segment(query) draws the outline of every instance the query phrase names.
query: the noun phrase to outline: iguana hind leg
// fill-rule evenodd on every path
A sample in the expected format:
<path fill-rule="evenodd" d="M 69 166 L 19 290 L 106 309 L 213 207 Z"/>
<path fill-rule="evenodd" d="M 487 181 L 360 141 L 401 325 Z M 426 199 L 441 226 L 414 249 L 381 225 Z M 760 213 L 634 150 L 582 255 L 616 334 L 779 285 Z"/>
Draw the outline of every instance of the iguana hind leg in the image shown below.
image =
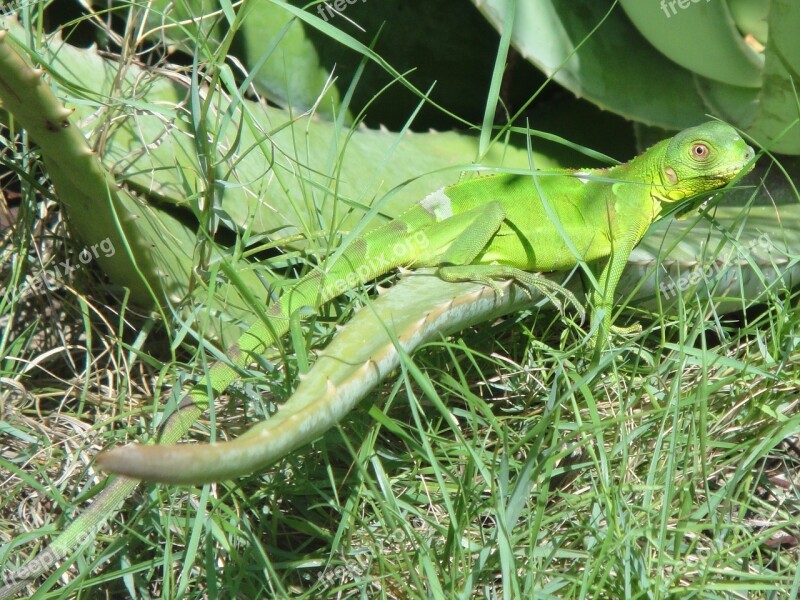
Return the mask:
<path fill-rule="evenodd" d="M 563 310 L 566 303 L 572 305 L 578 312 L 582 322 L 585 316 L 585 310 L 572 293 L 562 286 L 538 274 L 528 272 L 517 268 L 504 265 L 465 265 L 463 266 L 443 266 L 438 269 L 437 274 L 443 280 L 452 282 L 463 281 L 473 281 L 485 284 L 493 288 L 498 289 L 496 282 L 500 281 L 511 280 L 519 284 L 535 289 L 550 300 L 559 310 Z M 559 294 L 567 303 L 558 300 Z"/>

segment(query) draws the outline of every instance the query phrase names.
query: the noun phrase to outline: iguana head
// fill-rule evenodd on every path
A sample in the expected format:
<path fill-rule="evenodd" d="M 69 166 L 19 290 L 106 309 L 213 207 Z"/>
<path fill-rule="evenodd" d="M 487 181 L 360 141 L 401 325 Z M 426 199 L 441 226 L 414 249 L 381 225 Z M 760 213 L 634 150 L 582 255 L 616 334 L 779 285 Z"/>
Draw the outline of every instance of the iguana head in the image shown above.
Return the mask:
<path fill-rule="evenodd" d="M 754 164 L 748 165 L 754 156 L 754 151 L 742 138 L 734 128 L 722 122 L 712 121 L 683 131 L 668 141 L 659 173 L 661 184 L 658 195 L 662 201 L 671 204 L 724 186 L 742 171 L 749 172 Z"/>

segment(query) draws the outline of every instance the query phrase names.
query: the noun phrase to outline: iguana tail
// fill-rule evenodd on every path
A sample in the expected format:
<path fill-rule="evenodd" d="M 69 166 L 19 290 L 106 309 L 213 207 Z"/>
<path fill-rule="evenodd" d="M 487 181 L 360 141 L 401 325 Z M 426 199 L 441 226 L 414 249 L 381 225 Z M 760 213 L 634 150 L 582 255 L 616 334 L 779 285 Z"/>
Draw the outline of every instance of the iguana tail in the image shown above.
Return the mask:
<path fill-rule="evenodd" d="M 540 297 L 536 290 L 526 292 L 508 282 L 499 283 L 502 293 L 477 283 L 447 283 L 435 277 L 414 275 L 401 282 L 370 306 L 361 310 L 335 337 L 300 383 L 292 397 L 270 418 L 260 423 L 236 440 L 209 445 L 183 444 L 167 448 L 142 445 L 127 446 L 103 455 L 103 467 L 156 481 L 193 484 L 237 477 L 261 469 L 330 429 L 390 371 L 398 366 L 400 358 L 434 336 L 465 327 L 472 323 L 516 310 Z"/>

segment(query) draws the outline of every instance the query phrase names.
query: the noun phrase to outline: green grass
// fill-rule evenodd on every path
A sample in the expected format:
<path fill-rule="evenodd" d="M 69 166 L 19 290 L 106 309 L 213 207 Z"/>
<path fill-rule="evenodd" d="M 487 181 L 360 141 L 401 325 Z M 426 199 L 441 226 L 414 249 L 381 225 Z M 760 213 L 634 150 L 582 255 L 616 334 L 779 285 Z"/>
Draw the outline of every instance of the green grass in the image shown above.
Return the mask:
<path fill-rule="evenodd" d="M 194 490 L 144 485 L 59 582 L 56 598 L 88 587 L 92 597 L 104 593 L 247 597 L 422 596 L 601 597 L 794 597 L 798 590 L 797 400 L 800 387 L 797 365 L 797 310 L 783 306 L 781 311 L 765 309 L 750 323 L 728 325 L 726 342 L 705 347 L 701 338 L 669 322 L 668 338 L 685 337 L 686 346 L 658 342 L 657 335 L 619 345 L 617 359 L 591 380 L 584 379 L 572 329 L 561 337 L 560 318 L 523 315 L 474 328 L 448 341 L 432 344 L 414 355 L 414 363 L 393 376 L 337 429 L 262 475 Z M 4 564 L 22 564 L 43 533 L 54 533 L 100 476 L 88 469 L 97 450 L 130 440 L 112 397 L 128 397 L 134 439 L 150 429 L 154 393 L 165 371 L 127 362 L 119 338 L 132 339 L 142 317 L 119 330 L 115 310 L 63 288 L 34 300 L 64 306 L 63 315 L 33 321 L 23 334 L 10 336 L 1 376 L 25 389 L 3 386 L 4 486 L 0 526 L 4 544 L 27 529 L 40 529 L 15 550 L 5 544 Z M 216 412 L 216 427 L 233 436 L 268 401 L 283 399 L 292 384 L 268 374 L 243 383 Z M 66 253 L 74 244 L 35 237 L 33 245 Z M 144 345 L 157 347 L 164 333 L 155 332 Z M 74 332 L 59 346 L 51 337 Z M 25 308 L 18 302 L 6 314 Z"/>
<path fill-rule="evenodd" d="M 798 403 L 800 396 L 800 312 L 797 295 L 778 292 L 745 311 L 718 314 L 708 300 L 688 293 L 678 318 L 627 308 L 619 320 L 640 319 L 646 333 L 618 342 L 595 371 L 583 357 L 582 330 L 553 312 L 525 313 L 475 327 L 422 348 L 364 401 L 339 427 L 259 475 L 200 488 L 142 485 L 87 547 L 67 558 L 43 586 L 43 597 L 378 597 L 794 598 L 800 593 Z M 177 401 L 185 378 L 204 373 L 209 361 L 177 324 L 166 324 L 110 294 L 101 272 L 91 264 L 51 290 L 10 299 L 25 275 L 47 271 L 84 248 L 70 237 L 52 199 L 41 196 L 47 182 L 33 157 L 12 148 L 3 157 L 24 183 L 32 173 L 38 187 L 4 178 L 0 212 L 19 188 L 19 213 L 0 243 L 0 284 L 6 292 L 0 307 L 0 477 L 0 563 L 4 572 L 23 565 L 91 499 L 104 477 L 91 466 L 99 450 L 150 437 L 157 419 Z M 191 438 L 234 437 L 289 396 L 307 351 L 321 348 L 359 303 L 355 295 L 338 300 L 304 330 L 305 349 L 288 348 L 269 369 L 255 368 L 194 429 Z"/>

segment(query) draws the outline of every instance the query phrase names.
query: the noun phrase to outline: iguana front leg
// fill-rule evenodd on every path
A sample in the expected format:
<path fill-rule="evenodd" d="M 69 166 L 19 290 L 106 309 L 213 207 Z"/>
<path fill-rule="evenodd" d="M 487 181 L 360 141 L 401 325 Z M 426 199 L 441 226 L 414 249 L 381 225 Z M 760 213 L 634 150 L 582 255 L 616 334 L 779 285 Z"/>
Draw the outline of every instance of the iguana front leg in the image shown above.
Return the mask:
<path fill-rule="evenodd" d="M 595 361 L 599 357 L 599 353 L 605 347 L 610 333 L 630 333 L 641 331 L 641 327 L 638 323 L 630 327 L 617 327 L 612 324 L 612 313 L 615 292 L 626 264 L 637 241 L 633 235 L 627 235 L 611 242 L 612 250 L 608 260 L 602 270 L 596 286 L 591 295 L 592 318 L 591 333 L 589 344 L 595 351 Z"/>

